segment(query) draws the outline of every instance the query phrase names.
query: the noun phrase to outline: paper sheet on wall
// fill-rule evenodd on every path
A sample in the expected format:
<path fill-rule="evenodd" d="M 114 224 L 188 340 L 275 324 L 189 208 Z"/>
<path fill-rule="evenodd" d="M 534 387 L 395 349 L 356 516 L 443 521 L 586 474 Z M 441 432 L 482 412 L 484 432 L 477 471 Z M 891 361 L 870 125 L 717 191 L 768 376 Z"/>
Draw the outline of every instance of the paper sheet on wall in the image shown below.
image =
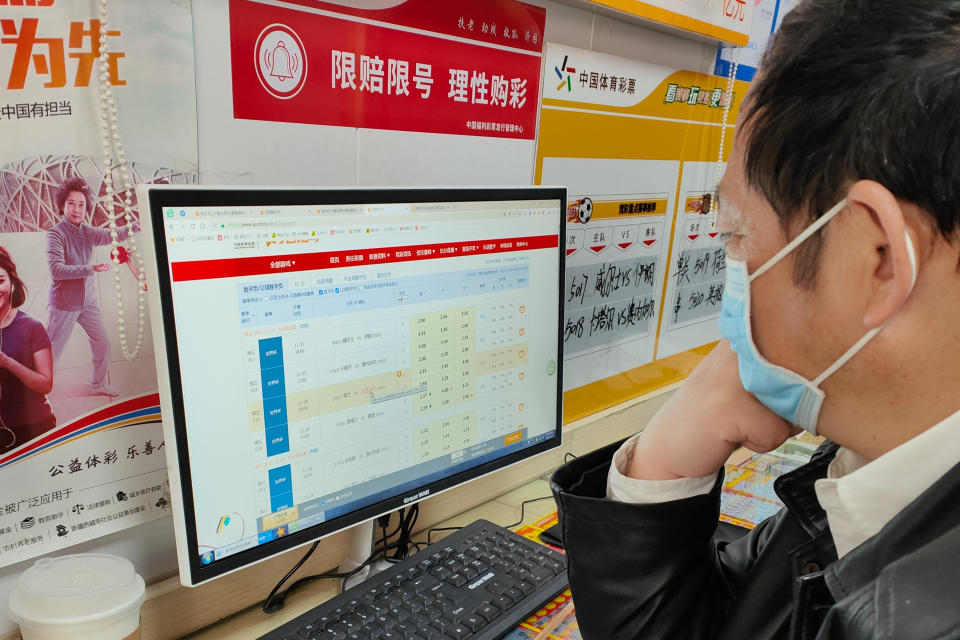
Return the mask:
<path fill-rule="evenodd" d="M 123 194 L 110 197 L 105 190 L 99 107 L 99 1 L 30 3 L 43 6 L 0 6 L 0 80 L 7 87 L 0 102 L 0 128 L 4 142 L 0 157 L 0 244 L 9 252 L 28 294 L 12 320 L 30 327 L 29 339 L 10 324 L 0 332 L 4 354 L 19 351 L 23 366 L 40 371 L 45 350 L 52 358 L 52 390 L 32 395 L 26 402 L 20 379 L 4 377 L 0 413 L 0 566 L 52 552 L 169 514 L 166 464 L 149 319 L 145 323 L 143 350 L 132 362 L 121 356 L 116 298 L 123 299 L 129 348 L 136 342 L 138 302 L 135 253 L 129 239 L 121 243 L 128 259 L 114 280 L 107 211 L 123 212 Z M 196 182 L 197 155 L 191 14 L 188 1 L 108 0 L 108 75 L 116 100 L 120 136 L 133 182 Z M 77 178 L 90 187 L 92 203 L 77 230 L 90 244 L 85 262 L 67 250 L 53 259 L 48 252 L 48 236 L 57 225 L 67 224 L 54 194 L 63 182 Z M 78 277 L 54 279 L 51 265 L 58 262 L 84 273 Z M 80 299 L 68 301 L 71 281 Z M 114 183 L 120 184 L 121 172 L 114 166 Z M 105 265 L 106 271 L 93 271 L 91 265 Z"/>
<path fill-rule="evenodd" d="M 548 43 L 535 177 L 537 184 L 560 184 L 568 187 L 564 337 L 564 421 L 569 422 L 683 378 L 720 337 L 716 326 L 725 275 L 725 256 L 713 223 L 709 201 L 715 187 L 723 114 L 729 105 L 723 160 L 728 156 L 738 109 L 746 84 L 737 82 L 729 93 L 724 79 Z"/>

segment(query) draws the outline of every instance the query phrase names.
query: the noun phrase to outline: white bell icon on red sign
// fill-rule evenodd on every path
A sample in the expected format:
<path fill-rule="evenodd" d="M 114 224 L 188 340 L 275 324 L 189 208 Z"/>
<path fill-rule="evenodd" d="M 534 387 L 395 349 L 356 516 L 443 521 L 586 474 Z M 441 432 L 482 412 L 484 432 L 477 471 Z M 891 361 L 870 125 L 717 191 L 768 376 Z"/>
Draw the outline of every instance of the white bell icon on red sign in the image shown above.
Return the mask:
<path fill-rule="evenodd" d="M 272 51 L 268 50 L 264 51 L 265 60 L 264 61 L 266 66 L 270 71 L 269 75 L 282 81 L 294 78 L 294 72 L 299 68 L 299 59 L 295 54 L 291 54 L 287 48 L 283 40 L 280 40 Z"/>
<path fill-rule="evenodd" d="M 264 89 L 276 98 L 289 99 L 298 94 L 305 84 L 307 68 L 307 58 L 305 48 L 302 41 L 290 27 L 280 24 L 272 24 L 263 29 L 257 39 L 255 47 L 255 65 L 258 78 Z"/>

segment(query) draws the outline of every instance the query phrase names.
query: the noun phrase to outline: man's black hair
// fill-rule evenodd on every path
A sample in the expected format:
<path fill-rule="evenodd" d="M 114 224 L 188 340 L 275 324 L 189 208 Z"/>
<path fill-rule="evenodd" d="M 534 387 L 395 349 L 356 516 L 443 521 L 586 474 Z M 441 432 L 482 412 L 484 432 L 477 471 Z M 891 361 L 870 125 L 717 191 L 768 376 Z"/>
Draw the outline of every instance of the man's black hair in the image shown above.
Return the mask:
<path fill-rule="evenodd" d="M 805 0 L 786 16 L 763 59 L 738 125 L 748 130 L 745 165 L 747 182 L 768 200 L 788 232 L 794 232 L 825 212 L 844 196 L 844 191 L 854 180 L 869 179 L 884 185 L 895 197 L 919 206 L 945 238 L 954 239 L 960 230 L 960 0 Z M 815 236 L 799 249 L 794 276 L 799 284 L 811 286 L 821 239 Z"/>

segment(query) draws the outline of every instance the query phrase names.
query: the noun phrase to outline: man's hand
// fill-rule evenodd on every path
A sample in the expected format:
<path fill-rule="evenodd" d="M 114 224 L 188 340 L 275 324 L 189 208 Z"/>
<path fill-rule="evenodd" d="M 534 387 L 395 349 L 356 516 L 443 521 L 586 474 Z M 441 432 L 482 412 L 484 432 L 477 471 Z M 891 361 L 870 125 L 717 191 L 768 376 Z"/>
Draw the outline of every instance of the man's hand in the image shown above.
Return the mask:
<path fill-rule="evenodd" d="M 771 411 L 743 388 L 739 378 L 737 357 L 724 339 L 699 365 L 650 422 L 636 446 L 628 472 L 629 477 L 647 480 L 658 480 L 703 476 L 716 472 L 735 449 L 745 446 L 754 451 L 765 452 L 776 448 L 790 436 L 800 431 Z"/>
<path fill-rule="evenodd" d="M 93 270 L 96 272 L 107 272 L 110 268 L 110 264 L 108 263 L 93 264 Z"/>

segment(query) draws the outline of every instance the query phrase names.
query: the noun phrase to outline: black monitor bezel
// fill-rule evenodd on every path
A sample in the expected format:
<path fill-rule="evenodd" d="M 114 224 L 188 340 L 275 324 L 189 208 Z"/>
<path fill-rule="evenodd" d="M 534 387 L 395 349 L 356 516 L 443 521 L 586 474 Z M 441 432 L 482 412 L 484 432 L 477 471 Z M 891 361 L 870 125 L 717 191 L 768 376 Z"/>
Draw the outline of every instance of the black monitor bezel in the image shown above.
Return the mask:
<path fill-rule="evenodd" d="M 413 504 L 420 500 L 404 501 L 411 494 L 427 490 L 426 498 L 561 445 L 563 384 L 562 377 L 563 296 L 562 291 L 565 265 L 566 189 L 562 187 L 366 188 L 321 189 L 299 188 L 213 188 L 199 187 L 165 188 L 148 190 L 153 238 L 153 251 L 156 263 L 146 267 L 157 269 L 159 298 L 164 309 L 173 311 L 162 313 L 167 372 L 173 416 L 163 416 L 164 420 L 172 418 L 178 456 L 180 495 L 174 498 L 181 502 L 190 572 L 187 583 L 196 585 L 345 529 L 387 512 Z M 218 206 L 274 206 L 411 203 L 436 202 L 518 201 L 535 199 L 544 200 L 555 199 L 560 201 L 560 215 L 558 252 L 556 411 L 557 421 L 553 437 L 543 442 L 371 504 L 337 518 L 317 524 L 204 565 L 198 553 L 189 553 L 198 548 L 189 454 L 186 431 L 174 310 L 162 211 L 166 208 Z"/>

